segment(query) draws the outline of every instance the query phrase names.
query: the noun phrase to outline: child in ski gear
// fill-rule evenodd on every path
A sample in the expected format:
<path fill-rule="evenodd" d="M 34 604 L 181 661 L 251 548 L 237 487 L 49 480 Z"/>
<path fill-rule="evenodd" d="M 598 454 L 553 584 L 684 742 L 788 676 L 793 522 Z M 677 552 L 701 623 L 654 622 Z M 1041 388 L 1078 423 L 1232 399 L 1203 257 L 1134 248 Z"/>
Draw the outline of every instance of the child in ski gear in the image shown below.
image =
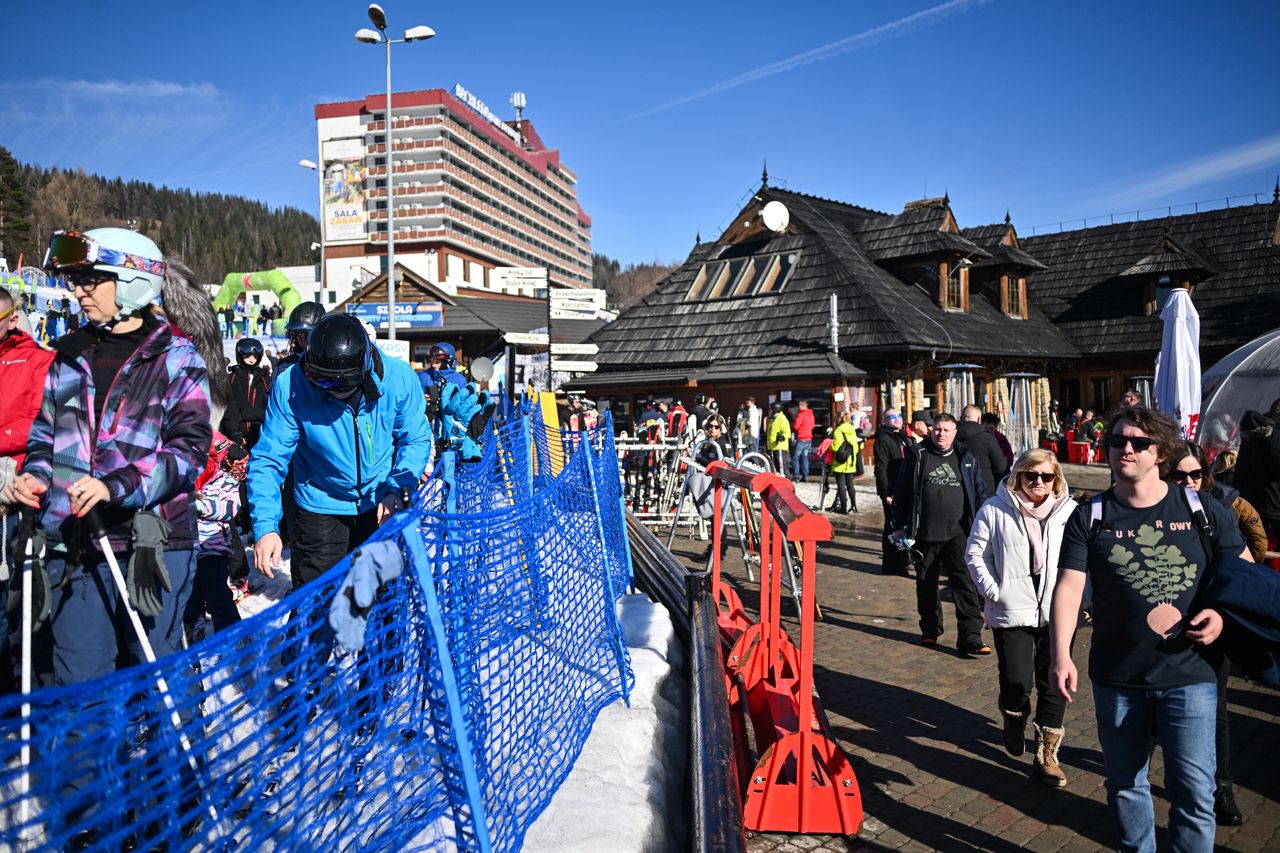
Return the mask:
<path fill-rule="evenodd" d="M 198 536 L 196 578 L 184 615 L 189 638 L 193 637 L 193 628 L 207 613 L 212 619 L 215 631 L 220 631 L 241 621 L 228 582 L 228 559 L 235 546 L 231 528 L 240 507 L 240 485 L 247 455 L 243 448 L 215 430 L 206 466 L 196 480 L 196 507 L 198 523 Z"/>

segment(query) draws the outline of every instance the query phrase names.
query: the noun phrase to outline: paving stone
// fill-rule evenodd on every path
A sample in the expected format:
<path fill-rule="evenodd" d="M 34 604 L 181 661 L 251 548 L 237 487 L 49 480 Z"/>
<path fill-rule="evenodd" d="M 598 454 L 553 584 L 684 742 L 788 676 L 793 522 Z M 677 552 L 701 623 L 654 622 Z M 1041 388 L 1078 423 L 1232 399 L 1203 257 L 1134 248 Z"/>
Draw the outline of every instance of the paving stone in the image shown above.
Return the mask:
<path fill-rule="evenodd" d="M 857 772 L 868 817 L 858 838 L 848 840 L 818 835 L 819 845 L 800 848 L 798 837 L 766 833 L 749 839 L 751 853 L 770 853 L 789 843 L 792 849 L 852 850 L 919 849 L 954 850 L 977 849 L 1012 850 L 1016 844 L 1038 853 L 1104 850 L 1115 841 L 1108 811 L 1087 666 L 1091 635 L 1087 628 L 1078 633 L 1074 655 L 1083 682 L 1066 716 L 1067 735 L 1061 758 L 1070 783 L 1059 791 L 1046 788 L 1030 777 L 1030 755 L 1015 759 L 1004 752 L 996 710 L 997 680 L 995 657 L 969 661 L 954 654 L 954 610 L 943 605 L 948 631 L 936 650 L 919 646 L 914 580 L 879 575 L 878 508 L 871 499 L 864 511 L 838 527 L 836 540 L 819 549 L 818 596 L 827 618 L 816 625 L 815 681 L 835 737 Z M 1220 829 L 1217 840 L 1223 849 L 1280 851 L 1280 776 L 1272 767 L 1280 729 L 1280 694 L 1233 678 L 1229 690 L 1236 796 L 1249 821 L 1239 829 Z M 1163 759 L 1158 749 L 1151 770 L 1158 826 L 1167 826 L 1168 803 L 1163 792 Z M 759 598 L 736 557 L 726 561 L 725 576 L 751 606 Z M 784 604 L 784 626 L 794 639 L 800 635 L 789 601 Z M 676 543 L 678 557 L 703 549 L 701 543 Z"/>

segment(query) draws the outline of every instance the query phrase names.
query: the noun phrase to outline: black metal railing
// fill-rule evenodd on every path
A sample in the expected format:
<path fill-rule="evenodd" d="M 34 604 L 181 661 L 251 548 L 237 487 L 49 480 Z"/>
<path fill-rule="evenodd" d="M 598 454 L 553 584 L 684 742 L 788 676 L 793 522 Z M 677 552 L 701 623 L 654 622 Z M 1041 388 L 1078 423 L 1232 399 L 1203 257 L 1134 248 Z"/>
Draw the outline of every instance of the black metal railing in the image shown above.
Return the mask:
<path fill-rule="evenodd" d="M 636 587 L 667 608 L 676 634 L 687 650 L 689 713 L 690 850 L 700 853 L 745 853 L 746 847 L 732 728 L 725 679 L 721 641 L 710 576 L 708 572 L 689 572 L 649 530 L 628 513 L 627 520 Z"/>

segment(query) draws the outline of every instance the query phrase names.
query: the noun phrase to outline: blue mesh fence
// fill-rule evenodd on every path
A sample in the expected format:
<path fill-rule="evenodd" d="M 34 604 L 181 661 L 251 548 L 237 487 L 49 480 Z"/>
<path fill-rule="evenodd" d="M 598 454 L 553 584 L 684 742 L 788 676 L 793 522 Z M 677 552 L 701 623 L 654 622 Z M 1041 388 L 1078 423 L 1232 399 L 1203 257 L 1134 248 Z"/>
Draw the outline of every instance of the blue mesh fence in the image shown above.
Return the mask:
<path fill-rule="evenodd" d="M 178 654 L 83 684 L 37 691 L 29 696 L 31 737 L 21 738 L 22 696 L 0 697 L 0 849 L 58 850 L 77 845 L 98 849 L 391 850 L 440 849 L 514 851 L 572 767 L 600 709 L 629 691 L 633 679 L 614 604 L 626 585 L 626 542 L 618 507 L 618 473 L 607 420 L 595 431 L 571 436 L 547 431 L 534 413 L 488 430 L 481 461 L 455 466 L 449 454 L 419 492 L 411 509 L 392 517 L 369 542 L 391 542 L 405 570 L 378 590 L 360 653 L 337 648 L 327 614 L 352 566 L 351 558 L 265 611 Z M 158 686 L 162 680 L 177 708 L 176 726 Z"/>

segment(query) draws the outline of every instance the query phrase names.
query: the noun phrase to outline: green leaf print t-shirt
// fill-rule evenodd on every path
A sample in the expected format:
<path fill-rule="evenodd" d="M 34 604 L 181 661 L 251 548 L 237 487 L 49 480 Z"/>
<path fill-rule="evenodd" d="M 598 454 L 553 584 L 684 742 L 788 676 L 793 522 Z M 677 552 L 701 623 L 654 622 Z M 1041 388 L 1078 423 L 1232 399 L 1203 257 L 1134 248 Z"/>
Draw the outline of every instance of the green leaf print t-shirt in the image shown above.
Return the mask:
<path fill-rule="evenodd" d="M 1209 563 L 1184 495 L 1172 484 L 1165 499 L 1153 507 L 1137 509 L 1124 504 L 1109 491 L 1104 497 L 1103 524 L 1090 544 L 1090 505 L 1086 501 L 1075 511 L 1065 530 L 1059 566 L 1066 570 L 1087 570 L 1093 589 L 1093 635 L 1088 672 L 1094 682 L 1113 687 L 1164 689 L 1214 681 L 1219 654 L 1189 641 L 1185 635 L 1189 620 L 1200 609 L 1192 605 Z M 1245 547 L 1232 513 L 1206 492 L 1200 498 L 1213 529 L 1212 543 L 1216 554 L 1240 554 Z"/>

